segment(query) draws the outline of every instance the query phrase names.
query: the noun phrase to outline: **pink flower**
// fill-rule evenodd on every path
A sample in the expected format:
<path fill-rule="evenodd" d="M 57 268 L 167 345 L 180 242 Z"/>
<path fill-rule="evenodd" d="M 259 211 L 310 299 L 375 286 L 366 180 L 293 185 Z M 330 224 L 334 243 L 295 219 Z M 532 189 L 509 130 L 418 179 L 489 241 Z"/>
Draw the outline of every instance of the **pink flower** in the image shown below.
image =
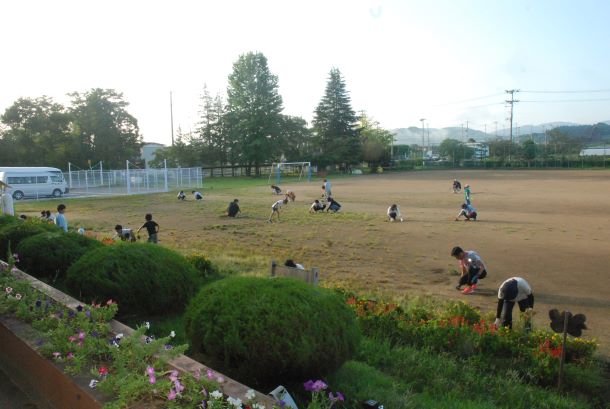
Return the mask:
<path fill-rule="evenodd" d="M 6 294 L 10 294 L 13 290 L 14 289 L 10 287 L 6 287 L 5 290 Z"/>
<path fill-rule="evenodd" d="M 155 384 L 156 382 L 156 377 L 154 375 L 150 375 L 152 376 L 149 376 L 149 380 L 150 384 Z"/>
<path fill-rule="evenodd" d="M 107 306 L 109 306 L 113 304 L 114 303 L 116 303 L 111 299 L 109 299 L 106 303 Z"/>
<path fill-rule="evenodd" d="M 82 340 L 80 341 L 84 340 L 85 336 L 86 336 L 85 332 L 79 332 L 78 335 L 79 340 Z"/>
<path fill-rule="evenodd" d="M 69 342 L 75 342 L 77 339 L 77 337 L 75 336 L 69 336 L 68 338 Z"/>
<path fill-rule="evenodd" d="M 177 396 L 176 391 L 172 388 L 167 396 L 168 400 L 175 400 L 176 396 Z"/>
<path fill-rule="evenodd" d="M 72 359 L 74 358 L 74 354 L 72 352 L 68 352 L 67 355 L 67 359 Z"/>
<path fill-rule="evenodd" d="M 21 300 L 22 299 L 22 295 L 18 293 L 15 295 L 15 299 L 17 300 Z"/>
<path fill-rule="evenodd" d="M 186 388 L 181 384 L 179 380 L 175 380 L 177 381 L 174 381 L 174 385 L 177 392 L 180 393 Z"/>
<path fill-rule="evenodd" d="M 53 357 L 57 359 L 61 357 L 61 353 L 59 352 L 54 352 L 52 353 Z"/>
<path fill-rule="evenodd" d="M 206 377 L 211 380 L 215 378 L 213 377 L 215 376 L 213 371 L 209 369 L 207 369 L 206 372 Z"/>
<path fill-rule="evenodd" d="M 200 380 L 201 376 L 201 370 L 198 368 L 197 368 L 194 373 L 194 378 L 198 381 Z"/>
<path fill-rule="evenodd" d="M 109 374 L 107 373 L 109 372 L 107 367 L 103 366 L 98 369 L 98 373 L 102 376 Z"/>
<path fill-rule="evenodd" d="M 178 371 L 174 370 L 170 373 L 169 379 L 173 382 L 176 382 L 178 378 Z"/>
<path fill-rule="evenodd" d="M 146 374 L 150 375 L 148 376 L 153 376 L 155 373 L 155 371 L 153 367 L 149 366 L 147 366 L 146 370 Z"/>

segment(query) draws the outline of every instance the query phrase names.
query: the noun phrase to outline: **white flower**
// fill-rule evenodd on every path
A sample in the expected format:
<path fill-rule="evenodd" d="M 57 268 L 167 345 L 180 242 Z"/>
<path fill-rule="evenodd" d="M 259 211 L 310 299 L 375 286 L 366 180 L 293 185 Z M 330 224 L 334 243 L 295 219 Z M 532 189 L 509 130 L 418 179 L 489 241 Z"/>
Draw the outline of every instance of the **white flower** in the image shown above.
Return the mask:
<path fill-rule="evenodd" d="M 217 400 L 222 398 L 223 394 L 220 391 L 216 390 L 212 392 L 211 392 L 210 396 L 215 399 Z"/>
<path fill-rule="evenodd" d="M 145 327 L 148 329 L 150 329 L 150 322 L 146 321 L 145 323 Z"/>
<path fill-rule="evenodd" d="M 93 389 L 94 387 L 95 389 L 98 383 L 98 380 L 92 379 L 89 384 L 89 387 Z"/>
<path fill-rule="evenodd" d="M 124 336 L 124 334 L 122 333 L 120 333 L 116 335 L 115 338 L 118 339 L 122 339 Z"/>
<path fill-rule="evenodd" d="M 172 330 L 170 333 L 170 337 L 173 338 L 176 336 L 175 331 Z"/>
<path fill-rule="evenodd" d="M 251 400 L 255 399 L 256 395 L 255 391 L 251 389 L 248 389 L 245 395 L 246 399 Z"/>
<path fill-rule="evenodd" d="M 242 408 L 242 403 L 241 399 L 230 397 L 227 400 L 229 404 L 233 405 L 236 408 Z"/>
<path fill-rule="evenodd" d="M 266 407 L 262 404 L 256 403 L 255 402 L 252 406 L 253 409 L 266 409 Z"/>

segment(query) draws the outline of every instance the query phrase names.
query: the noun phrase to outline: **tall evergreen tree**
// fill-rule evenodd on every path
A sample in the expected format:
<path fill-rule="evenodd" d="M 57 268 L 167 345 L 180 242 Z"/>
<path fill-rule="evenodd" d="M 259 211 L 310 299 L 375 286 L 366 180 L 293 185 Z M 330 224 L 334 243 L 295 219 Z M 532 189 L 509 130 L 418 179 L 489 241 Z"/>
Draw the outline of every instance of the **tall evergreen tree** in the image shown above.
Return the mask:
<path fill-rule="evenodd" d="M 278 142 L 280 134 L 282 118 L 282 99 L 278 91 L 278 78 L 269 71 L 266 57 L 261 53 L 250 52 L 240 56 L 233 66 L 233 71 L 230 75 L 227 93 L 227 119 L 231 137 L 236 138 L 232 148 L 231 157 L 237 159 L 249 168 L 254 166 L 258 175 L 260 165 L 275 158 L 279 149 Z M 238 152 L 233 151 L 238 147 Z"/>
<path fill-rule="evenodd" d="M 357 119 L 351 105 L 350 98 L 340 71 L 334 67 L 330 72 L 326 87 L 325 93 L 315 111 L 313 125 L 319 155 L 317 160 L 320 165 L 335 164 L 348 165 L 360 162 L 361 156 L 360 141 L 356 123 Z"/>

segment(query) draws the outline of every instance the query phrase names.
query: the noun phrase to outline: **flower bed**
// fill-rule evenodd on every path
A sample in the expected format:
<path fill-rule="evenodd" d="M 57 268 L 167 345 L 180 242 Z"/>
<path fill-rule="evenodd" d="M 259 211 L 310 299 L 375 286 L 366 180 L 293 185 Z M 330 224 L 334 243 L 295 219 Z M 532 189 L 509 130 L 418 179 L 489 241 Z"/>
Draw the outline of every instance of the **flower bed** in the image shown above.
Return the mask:
<path fill-rule="evenodd" d="M 561 335 L 543 330 L 529 332 L 522 330 L 496 329 L 492 322 L 481 316 L 478 310 L 462 302 L 449 303 L 441 308 L 435 308 L 419 303 L 403 309 L 399 304 L 360 298 L 348 293 L 345 300 L 355 311 L 364 334 L 371 337 L 386 339 L 395 345 L 408 345 L 454 355 L 464 358 L 477 358 L 481 367 L 492 369 L 507 365 L 519 372 L 522 377 L 532 383 L 543 385 L 556 384 L 561 352 Z M 566 353 L 566 361 L 572 368 L 598 370 L 594 357 L 597 346 L 596 341 L 579 338 L 568 338 Z M 581 391 L 583 386 L 579 381 L 577 370 L 568 384 Z M 569 370 L 566 376 L 571 376 Z"/>
<path fill-rule="evenodd" d="M 242 407 L 258 408 L 273 407 L 275 401 L 267 396 L 254 391 L 181 355 L 187 346 L 174 346 L 171 342 L 173 334 L 157 339 L 145 336 L 149 326 L 144 324 L 134 331 L 113 320 L 118 308 L 117 304 L 109 300 L 102 305 L 96 304 L 85 305 L 16 269 L 12 257 L 8 264 L 0 261 L 0 287 L 3 291 L 0 297 L 0 317 L 15 316 L 20 320 L 28 323 L 36 330 L 34 344 L 41 354 L 54 362 L 69 374 L 89 374 L 89 388 L 102 390 L 113 399 L 103 407 L 110 408 L 121 408 L 140 403 L 147 407 L 180 408 L 191 407 L 237 408 Z"/>

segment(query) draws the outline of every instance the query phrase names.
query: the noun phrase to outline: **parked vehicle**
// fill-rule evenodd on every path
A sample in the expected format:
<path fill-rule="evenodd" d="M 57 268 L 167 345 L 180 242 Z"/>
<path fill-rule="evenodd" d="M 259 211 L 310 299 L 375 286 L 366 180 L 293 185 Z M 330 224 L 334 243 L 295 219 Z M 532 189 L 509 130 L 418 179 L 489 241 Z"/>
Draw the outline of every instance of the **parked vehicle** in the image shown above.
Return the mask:
<path fill-rule="evenodd" d="M 15 200 L 20 200 L 25 197 L 36 197 L 45 196 L 60 197 L 69 191 L 67 184 L 60 169 L 47 167 L 0 167 L 0 180 L 10 186 L 9 190 Z"/>

